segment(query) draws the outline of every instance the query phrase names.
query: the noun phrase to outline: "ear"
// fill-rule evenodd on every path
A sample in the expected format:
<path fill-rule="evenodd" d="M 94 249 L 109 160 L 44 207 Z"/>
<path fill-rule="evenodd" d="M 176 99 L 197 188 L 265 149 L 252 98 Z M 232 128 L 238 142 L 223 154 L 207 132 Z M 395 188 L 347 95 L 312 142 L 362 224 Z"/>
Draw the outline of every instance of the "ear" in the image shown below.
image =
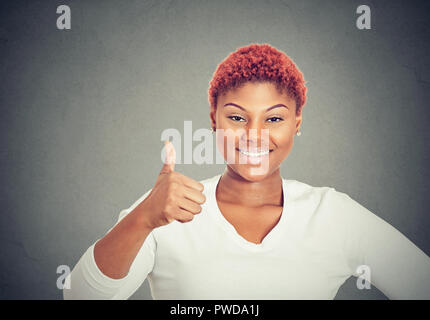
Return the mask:
<path fill-rule="evenodd" d="M 210 112 L 210 116 L 211 128 L 216 128 L 216 111 L 214 107 L 212 106 L 211 105 Z"/>
<path fill-rule="evenodd" d="M 299 116 L 296 116 L 296 131 L 297 133 L 300 129 L 300 128 L 302 121 L 302 114 L 301 112 Z"/>

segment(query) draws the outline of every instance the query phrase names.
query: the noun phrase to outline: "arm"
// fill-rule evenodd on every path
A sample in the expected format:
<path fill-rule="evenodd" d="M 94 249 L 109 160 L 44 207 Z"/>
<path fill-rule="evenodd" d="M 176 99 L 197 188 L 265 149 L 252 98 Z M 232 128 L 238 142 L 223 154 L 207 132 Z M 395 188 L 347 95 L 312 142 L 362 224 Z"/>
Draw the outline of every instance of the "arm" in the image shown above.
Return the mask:
<path fill-rule="evenodd" d="M 166 161 L 153 188 L 136 201 L 130 208 L 121 212 L 118 222 L 105 236 L 90 247 L 80 260 L 66 281 L 71 280 L 71 289 L 64 289 L 63 294 L 65 299 L 122 299 L 127 298 L 137 290 L 154 266 L 156 244 L 153 234 L 154 229 L 170 223 L 175 220 L 185 223 L 191 221 L 195 214 L 201 213 L 201 205 L 206 201 L 203 192 L 204 186 L 195 180 L 174 171 L 175 159 L 175 151 L 171 143 L 166 142 Z"/>
<path fill-rule="evenodd" d="M 388 223 L 374 214 L 344 193 L 338 193 L 341 201 L 349 220 L 348 253 L 350 265 L 354 272 L 353 276 L 360 276 L 355 273 L 358 265 L 367 265 L 370 269 L 370 278 L 372 283 L 390 299 L 430 299 L 430 258 L 419 248 L 399 231 Z"/>
<path fill-rule="evenodd" d="M 136 207 L 146 198 L 150 191 L 148 191 L 129 208 L 121 212 L 118 221 L 114 227 L 110 229 L 104 237 L 96 242 L 86 251 L 70 274 L 71 288 L 63 290 L 64 299 L 126 299 L 138 289 L 152 269 L 154 264 L 156 245 L 152 230 L 144 225 Z"/>

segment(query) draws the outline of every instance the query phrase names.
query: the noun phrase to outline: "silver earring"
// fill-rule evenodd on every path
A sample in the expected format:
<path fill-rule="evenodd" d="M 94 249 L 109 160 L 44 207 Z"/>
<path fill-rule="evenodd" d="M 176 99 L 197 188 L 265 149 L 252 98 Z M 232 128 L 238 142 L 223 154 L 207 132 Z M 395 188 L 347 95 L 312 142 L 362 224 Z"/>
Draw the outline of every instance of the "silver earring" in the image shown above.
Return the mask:
<path fill-rule="evenodd" d="M 299 136 L 301 135 L 301 131 L 298 131 L 296 135 Z"/>

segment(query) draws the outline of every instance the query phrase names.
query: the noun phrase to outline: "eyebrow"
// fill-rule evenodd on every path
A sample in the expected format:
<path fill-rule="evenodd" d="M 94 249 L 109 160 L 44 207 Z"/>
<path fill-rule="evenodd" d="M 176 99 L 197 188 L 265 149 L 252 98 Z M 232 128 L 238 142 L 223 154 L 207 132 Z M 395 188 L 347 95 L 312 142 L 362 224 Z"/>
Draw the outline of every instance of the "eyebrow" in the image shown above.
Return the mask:
<path fill-rule="evenodd" d="M 286 105 L 282 104 L 277 104 L 275 105 L 270 107 L 266 109 L 266 112 L 271 110 L 275 108 L 281 107 L 285 107 L 285 108 L 289 109 Z M 229 105 L 234 106 L 246 112 L 247 112 L 247 110 L 241 106 L 238 105 L 234 103 L 228 103 L 224 105 L 224 107 L 229 106 Z"/>

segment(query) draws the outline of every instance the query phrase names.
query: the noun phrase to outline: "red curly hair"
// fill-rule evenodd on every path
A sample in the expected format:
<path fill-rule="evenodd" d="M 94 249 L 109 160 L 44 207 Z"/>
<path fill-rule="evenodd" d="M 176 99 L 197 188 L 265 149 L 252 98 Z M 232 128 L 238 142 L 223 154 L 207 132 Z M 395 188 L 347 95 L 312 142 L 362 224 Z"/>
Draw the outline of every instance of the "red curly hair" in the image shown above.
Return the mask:
<path fill-rule="evenodd" d="M 281 92 L 286 91 L 296 102 L 296 115 L 300 115 L 303 107 L 305 105 L 307 88 L 305 86 L 305 81 L 303 75 L 291 59 L 284 53 L 267 44 L 252 44 L 238 49 L 234 52 L 230 53 L 228 57 L 218 65 L 209 86 L 209 100 L 210 106 L 216 110 L 217 101 L 217 97 L 230 89 L 239 87 L 246 82 L 251 81 L 255 81 L 262 82 L 266 81 L 274 83 Z"/>

